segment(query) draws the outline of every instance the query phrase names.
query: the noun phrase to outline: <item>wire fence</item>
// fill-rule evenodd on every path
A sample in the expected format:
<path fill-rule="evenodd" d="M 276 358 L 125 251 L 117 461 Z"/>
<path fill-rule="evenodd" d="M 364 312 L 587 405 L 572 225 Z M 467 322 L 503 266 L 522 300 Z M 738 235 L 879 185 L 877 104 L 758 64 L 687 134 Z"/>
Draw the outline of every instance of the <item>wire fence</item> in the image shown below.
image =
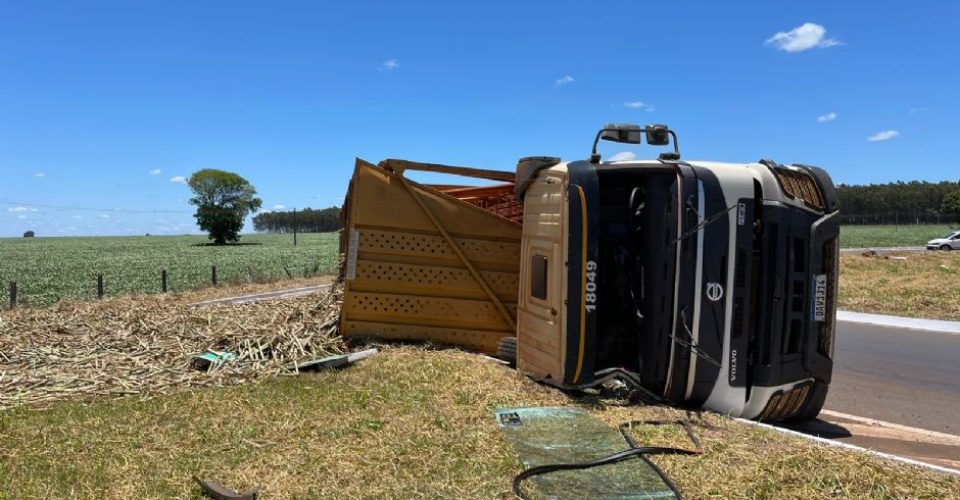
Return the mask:
<path fill-rule="evenodd" d="M 50 280 L 11 280 L 7 282 L 6 294 L 0 287 L 0 302 L 7 295 L 6 305 L 10 310 L 20 306 L 46 306 L 64 299 L 87 300 L 131 294 L 177 293 L 222 285 L 232 286 L 256 283 L 267 283 L 291 279 L 305 279 L 330 274 L 336 270 L 318 262 L 304 266 L 280 265 L 281 273 L 247 267 L 243 269 L 229 266 L 225 269 L 214 264 L 203 270 L 198 268 L 173 270 L 161 269 L 154 273 L 134 275 L 112 272 L 90 274 L 88 278 L 78 279 L 75 275 L 64 279 L 70 282 L 62 288 L 50 290 Z"/>

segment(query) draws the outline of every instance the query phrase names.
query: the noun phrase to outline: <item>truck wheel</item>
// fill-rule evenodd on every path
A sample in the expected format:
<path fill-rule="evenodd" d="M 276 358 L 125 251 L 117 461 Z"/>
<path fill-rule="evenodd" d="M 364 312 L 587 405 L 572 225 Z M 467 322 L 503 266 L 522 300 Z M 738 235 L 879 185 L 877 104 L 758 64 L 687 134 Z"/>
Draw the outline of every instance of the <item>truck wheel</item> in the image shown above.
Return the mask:
<path fill-rule="evenodd" d="M 502 337 L 498 343 L 497 352 L 497 358 L 508 362 L 510 367 L 516 367 L 517 355 L 517 337 Z"/>
<path fill-rule="evenodd" d="M 945 244 L 941 246 L 940 245 L 940 250 L 947 251 L 953 250 L 952 249 L 951 245 Z"/>
<path fill-rule="evenodd" d="M 828 384 L 816 381 L 806 401 L 801 407 L 797 414 L 792 417 L 785 419 L 786 422 L 803 422 L 815 419 L 822 409 L 824 405 L 827 394 Z"/>

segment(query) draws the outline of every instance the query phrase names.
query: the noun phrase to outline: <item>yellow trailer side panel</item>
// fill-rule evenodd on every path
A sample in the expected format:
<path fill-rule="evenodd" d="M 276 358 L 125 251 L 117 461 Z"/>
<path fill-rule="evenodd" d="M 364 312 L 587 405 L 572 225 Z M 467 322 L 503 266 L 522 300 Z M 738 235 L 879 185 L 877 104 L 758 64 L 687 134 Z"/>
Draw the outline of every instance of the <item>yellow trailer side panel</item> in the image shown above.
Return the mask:
<path fill-rule="evenodd" d="M 495 355 L 499 338 L 515 335 L 521 226 L 496 214 L 358 159 L 345 206 L 350 210 L 344 221 L 345 282 L 344 301 L 341 317 L 341 332 L 346 337 L 373 337 L 455 344 Z"/>

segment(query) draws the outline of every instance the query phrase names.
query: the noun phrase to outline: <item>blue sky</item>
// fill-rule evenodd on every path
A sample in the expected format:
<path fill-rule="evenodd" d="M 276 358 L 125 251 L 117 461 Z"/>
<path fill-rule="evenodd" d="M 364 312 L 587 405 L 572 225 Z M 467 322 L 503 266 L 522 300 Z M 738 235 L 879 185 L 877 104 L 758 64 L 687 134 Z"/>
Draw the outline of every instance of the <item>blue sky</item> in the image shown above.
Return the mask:
<path fill-rule="evenodd" d="M 472 2 L 409 3 L 184 1 L 0 1 L 0 236 L 15 236 L 30 228 L 45 236 L 195 232 L 187 187 L 175 180 L 204 167 L 238 172 L 256 185 L 266 207 L 323 207 L 341 203 L 355 156 L 374 161 L 390 157 L 510 170 L 521 155 L 555 155 L 570 159 L 587 157 L 594 133 L 604 122 L 666 123 L 678 131 L 683 158 L 750 162 L 762 158 L 821 165 L 844 183 L 959 179 L 960 105 L 960 2 L 760 2 L 729 5 L 725 2 Z M 656 155 L 645 146 L 629 150 L 641 158 Z M 625 150 L 609 143 L 601 149 L 608 156 Z M 108 210 L 53 209 L 64 206 Z"/>

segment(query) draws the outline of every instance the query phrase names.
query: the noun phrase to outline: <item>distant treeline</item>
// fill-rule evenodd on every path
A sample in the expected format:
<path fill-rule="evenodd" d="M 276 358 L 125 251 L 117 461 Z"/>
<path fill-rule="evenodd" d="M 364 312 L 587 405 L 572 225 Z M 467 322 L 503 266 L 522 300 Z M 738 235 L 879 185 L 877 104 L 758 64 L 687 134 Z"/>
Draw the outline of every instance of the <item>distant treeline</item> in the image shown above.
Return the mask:
<path fill-rule="evenodd" d="M 277 211 L 260 213 L 253 218 L 254 229 L 259 232 L 285 233 L 294 231 L 294 227 L 300 232 L 331 232 L 339 229 L 340 207 L 330 207 L 323 209 L 316 209 L 306 208 L 302 210 L 292 211 Z"/>
<path fill-rule="evenodd" d="M 951 214 L 942 212 L 943 198 L 948 194 L 960 189 L 960 182 L 943 181 L 938 183 L 919 181 L 901 182 L 864 185 L 849 185 L 841 184 L 837 186 L 841 205 L 841 222 L 848 224 L 903 224 L 950 223 L 956 219 Z"/>
<path fill-rule="evenodd" d="M 960 182 L 945 181 L 934 183 L 923 181 L 897 182 L 892 183 L 863 185 L 838 184 L 837 188 L 841 206 L 841 224 L 948 224 L 956 221 L 956 216 L 943 211 L 943 200 L 945 196 L 960 189 Z M 307 208 L 296 212 L 296 229 L 301 232 L 331 232 L 339 229 L 340 206 L 321 209 Z M 254 229 L 259 232 L 288 233 L 294 230 L 294 211 L 274 211 L 257 214 L 253 219 Z"/>

